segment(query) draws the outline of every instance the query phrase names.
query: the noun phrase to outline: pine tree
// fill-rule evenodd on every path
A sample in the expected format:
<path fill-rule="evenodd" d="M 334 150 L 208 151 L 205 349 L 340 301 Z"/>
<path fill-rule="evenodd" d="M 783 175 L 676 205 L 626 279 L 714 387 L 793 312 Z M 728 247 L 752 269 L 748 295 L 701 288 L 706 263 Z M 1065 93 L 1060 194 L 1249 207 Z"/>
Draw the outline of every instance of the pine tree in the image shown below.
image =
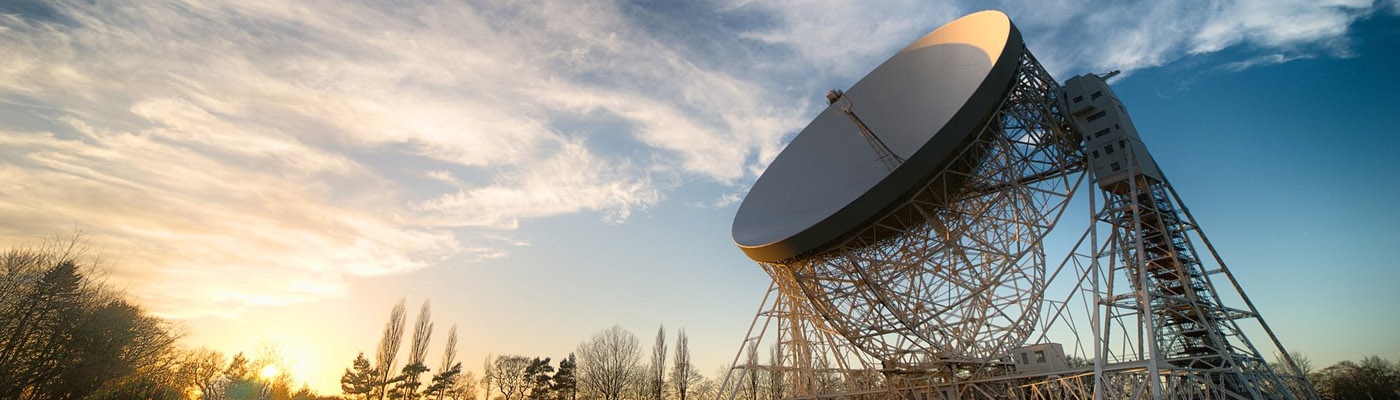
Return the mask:
<path fill-rule="evenodd" d="M 559 364 L 559 368 L 552 378 L 552 382 L 551 391 L 553 392 L 555 400 L 576 400 L 577 388 L 577 379 L 576 375 L 577 361 L 574 354 L 570 353 L 566 359 L 562 359 Z"/>
<path fill-rule="evenodd" d="M 530 400 L 546 400 L 550 397 L 551 381 L 551 374 L 555 370 L 550 364 L 550 358 L 547 357 L 542 359 L 538 358 L 534 358 L 525 370 L 525 379 L 529 388 L 529 392 L 526 398 Z"/>
<path fill-rule="evenodd" d="M 394 390 L 390 397 L 396 399 L 416 400 L 419 396 L 417 389 L 421 384 L 419 377 L 424 373 L 430 371 L 422 362 L 415 362 L 407 365 L 403 368 L 400 375 L 395 379 L 398 383 L 394 386 Z"/>
<path fill-rule="evenodd" d="M 456 382 L 462 371 L 461 370 L 462 365 L 459 361 L 448 368 L 441 370 L 431 378 L 431 383 L 424 392 L 428 395 L 440 400 L 456 385 Z"/>
<path fill-rule="evenodd" d="M 371 366 L 369 360 L 364 357 L 364 353 L 361 351 L 353 362 L 353 370 L 348 367 L 341 380 L 342 390 L 346 395 L 351 397 L 358 396 L 368 400 L 373 392 L 375 387 L 375 379 L 377 372 Z"/>

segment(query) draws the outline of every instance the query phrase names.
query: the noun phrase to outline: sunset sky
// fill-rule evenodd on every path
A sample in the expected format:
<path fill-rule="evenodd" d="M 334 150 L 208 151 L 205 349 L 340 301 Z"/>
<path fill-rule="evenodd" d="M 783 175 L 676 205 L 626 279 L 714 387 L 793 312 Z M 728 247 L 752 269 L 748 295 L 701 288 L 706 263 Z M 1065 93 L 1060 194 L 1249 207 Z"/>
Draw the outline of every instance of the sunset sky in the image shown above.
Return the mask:
<path fill-rule="evenodd" d="M 273 344 L 293 360 L 292 373 L 324 393 L 339 393 L 338 378 L 359 350 L 371 354 L 392 304 L 406 297 L 411 316 L 429 298 L 437 326 L 430 359 L 436 361 L 450 324 L 459 325 L 460 359 L 476 371 L 488 353 L 562 357 L 594 332 L 619 323 L 650 343 L 659 325 L 687 329 L 696 365 L 709 376 L 733 357 L 769 279 L 731 243 L 728 230 L 739 201 L 773 156 L 824 106 L 826 89 L 847 87 L 901 47 L 955 17 L 986 8 L 1003 9 L 1021 30 L 1031 51 L 1060 80 L 1086 72 L 1125 71 L 1114 83 L 1149 149 L 1286 346 L 1311 357 L 1316 367 L 1371 354 L 1400 360 L 1400 272 L 1396 260 L 1400 159 L 1400 0 L 1288 0 L 1148 2 L 1058 1 L 976 3 L 796 1 L 416 1 L 154 0 L 126 2 L 0 0 L 0 243 L 9 248 L 80 230 L 101 256 L 110 281 L 157 314 L 183 323 L 188 344 L 235 353 Z M 1060 258 L 1068 249 L 1050 242 L 1046 254 Z M 1062 223 L 1060 229 L 1081 232 L 1083 224 Z"/>

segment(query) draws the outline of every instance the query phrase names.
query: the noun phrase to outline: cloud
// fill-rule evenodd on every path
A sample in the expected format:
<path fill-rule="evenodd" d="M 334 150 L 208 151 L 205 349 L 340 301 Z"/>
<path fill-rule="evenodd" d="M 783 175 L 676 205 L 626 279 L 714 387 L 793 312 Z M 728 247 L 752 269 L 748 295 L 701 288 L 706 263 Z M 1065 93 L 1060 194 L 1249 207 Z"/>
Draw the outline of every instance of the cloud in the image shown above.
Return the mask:
<path fill-rule="evenodd" d="M 606 1 L 356 3 L 325 0 L 155 0 L 121 5 L 61 0 L 0 8 L 0 186 L 0 237 L 13 241 L 77 227 L 91 233 L 114 262 L 114 277 L 163 315 L 192 316 L 344 294 L 349 277 L 379 275 L 500 258 L 528 243 L 512 236 L 521 220 L 588 212 L 616 224 L 693 186 L 718 187 L 713 206 L 730 207 L 821 105 L 826 88 L 847 86 L 909 41 L 970 9 L 912 1 L 868 5 L 816 0 L 666 4 Z M 1345 54 L 1347 26 L 1384 6 L 1363 1 L 1140 3 L 1054 1 L 1004 4 L 1042 61 L 1056 73 L 1146 68 L 1230 48 L 1258 49 L 1222 67 L 1235 70 L 1322 54 Z"/>
<path fill-rule="evenodd" d="M 1249 57 L 1281 53 L 1292 54 L 1288 60 L 1321 55 L 1335 56 L 1348 54 L 1347 29 L 1353 22 L 1377 11 L 1379 7 L 1370 0 L 1346 0 L 1324 1 L 1291 0 L 1283 1 L 1251 0 L 1226 1 L 1198 0 L 1183 2 L 1157 2 L 1127 3 L 1104 1 L 1005 2 L 1001 4 L 1022 29 L 1032 50 L 1054 75 L 1061 76 L 1118 69 L 1128 72 L 1133 70 L 1160 66 L 1194 56 L 1219 52 L 1226 49 L 1240 49 Z"/>
<path fill-rule="evenodd" d="M 42 12 L 13 8 L 0 10 L 0 46 L 11 53 L 0 62 L 0 112 L 9 117 L 0 122 L 0 216 L 2 236 L 14 242 L 76 225 L 91 234 L 115 261 L 113 278 L 162 315 L 188 317 L 345 294 L 348 277 L 380 275 L 501 257 L 525 243 L 509 234 L 523 219 L 593 211 L 609 222 L 620 222 L 662 200 L 678 181 L 699 180 L 739 186 L 776 155 L 782 138 L 802 123 L 802 107 L 772 106 L 780 96 L 759 83 L 761 77 L 736 75 L 741 66 L 694 59 L 695 43 L 661 41 L 629 19 L 625 5 L 607 1 L 526 3 L 403 3 L 393 7 L 334 2 L 227 1 L 193 2 L 166 0 L 120 7 L 76 1 L 48 2 Z M 580 119 L 596 120 L 608 129 L 577 128 L 569 124 Z M 639 151 L 626 153 L 598 143 L 628 143 Z"/>
<path fill-rule="evenodd" d="M 1219 6 L 1219 13 L 1212 18 L 1206 19 L 1203 27 L 1191 38 L 1189 53 L 1215 52 L 1232 45 L 1247 43 L 1269 48 L 1284 48 L 1339 39 L 1344 36 L 1350 23 L 1366 14 L 1373 6 L 1373 2 L 1368 0 L 1298 1 L 1286 2 L 1252 0 L 1226 3 Z"/>
<path fill-rule="evenodd" d="M 1313 58 L 1310 56 L 1288 56 L 1281 54 L 1270 54 L 1266 55 L 1260 56 L 1251 59 L 1237 62 L 1228 63 L 1221 66 L 1223 69 L 1231 71 L 1241 71 L 1255 66 L 1280 64 L 1299 59 Z"/>
<path fill-rule="evenodd" d="M 719 5 L 730 12 L 756 12 L 771 15 L 775 23 L 742 32 L 740 37 L 795 50 L 800 59 L 791 63 L 822 74 L 857 78 L 896 50 L 939 24 L 960 16 L 957 10 L 951 5 L 912 1 L 883 2 L 878 7 L 858 2 L 817 0 L 755 1 L 737 0 Z"/>
<path fill-rule="evenodd" d="M 420 208 L 427 213 L 422 222 L 434 225 L 488 227 L 502 229 L 516 229 L 520 219 L 573 213 L 585 210 L 606 210 L 608 220 L 619 222 L 626 219 L 633 208 L 644 208 L 658 201 L 659 194 L 643 174 L 639 174 L 626 165 L 610 164 L 596 158 L 578 140 L 560 143 L 561 150 L 554 153 L 554 157 L 530 169 L 507 174 L 492 185 L 476 187 L 463 187 L 459 192 L 445 195 L 424 203 Z"/>
<path fill-rule="evenodd" d="M 143 299 L 158 313 L 175 316 L 234 311 L 253 305 L 282 303 L 344 293 L 346 275 L 374 275 L 407 271 L 425 266 L 419 258 L 483 251 L 460 243 L 450 231 L 404 227 L 392 217 L 371 212 L 377 206 L 391 207 L 368 197 L 358 197 L 359 204 L 341 202 L 323 183 L 328 180 L 351 178 L 363 172 L 359 166 L 340 162 L 318 151 L 263 137 L 262 146 L 280 149 L 263 152 L 220 143 L 178 139 L 172 135 L 190 128 L 179 124 L 197 124 L 206 129 L 228 129 L 206 115 L 178 106 L 141 104 L 145 114 L 171 124 L 133 132 L 104 130 L 75 119 L 64 119 L 66 139 L 49 133 L 0 132 L 6 162 L 0 165 L 1 220 L 10 239 L 73 226 L 93 234 L 93 239 L 115 263 L 112 277 Z M 262 164 L 263 170 L 241 168 L 241 162 Z M 254 132 L 234 131 L 255 137 Z"/>

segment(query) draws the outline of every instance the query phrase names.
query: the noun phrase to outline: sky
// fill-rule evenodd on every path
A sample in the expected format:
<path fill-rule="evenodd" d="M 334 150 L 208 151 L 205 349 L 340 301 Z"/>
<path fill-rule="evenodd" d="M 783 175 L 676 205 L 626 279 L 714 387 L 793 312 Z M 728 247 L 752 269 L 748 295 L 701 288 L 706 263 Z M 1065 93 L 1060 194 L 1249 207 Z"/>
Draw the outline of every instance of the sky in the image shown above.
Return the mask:
<path fill-rule="evenodd" d="M 710 375 L 734 357 L 769 279 L 731 243 L 728 231 L 738 203 L 766 166 L 823 106 L 826 89 L 847 87 L 903 46 L 957 16 L 991 7 L 1008 13 L 1041 63 L 1061 81 L 1079 73 L 1123 70 L 1113 84 L 1155 158 L 1285 345 L 1321 366 L 1373 354 L 1400 360 L 1398 265 L 1388 253 L 1400 239 L 1396 232 L 1400 137 L 1400 1 L 1335 0 L 1130 2 L 1054 1 L 980 3 L 797 1 L 381 1 L 155 0 L 130 3 L 0 0 L 0 244 L 18 246 L 77 231 L 100 253 L 107 279 L 156 314 L 181 323 L 186 344 L 236 353 L 274 345 L 292 361 L 294 374 L 322 392 L 338 393 L 338 377 L 360 350 L 372 354 L 391 306 L 404 298 L 412 315 L 428 299 L 437 328 L 430 361 L 441 353 L 447 325 L 458 325 L 461 358 L 473 370 L 489 354 L 565 357 L 582 339 L 617 323 L 650 343 L 658 327 L 686 329 L 697 366 Z"/>

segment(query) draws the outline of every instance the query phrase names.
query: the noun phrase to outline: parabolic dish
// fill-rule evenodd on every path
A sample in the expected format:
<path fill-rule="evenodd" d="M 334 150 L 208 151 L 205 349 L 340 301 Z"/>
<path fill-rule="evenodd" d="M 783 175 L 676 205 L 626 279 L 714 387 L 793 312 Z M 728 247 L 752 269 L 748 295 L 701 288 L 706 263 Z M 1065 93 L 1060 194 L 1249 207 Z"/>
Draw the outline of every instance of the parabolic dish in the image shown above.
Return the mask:
<path fill-rule="evenodd" d="M 932 178 L 931 174 L 948 164 L 996 110 L 1005 93 L 1011 88 L 1024 43 L 1006 15 L 997 11 L 984 11 L 957 19 L 915 41 L 846 90 L 842 101 L 829 105 L 787 146 L 760 177 L 739 207 L 732 229 L 733 240 L 752 259 L 761 262 L 775 262 L 822 250 L 848 233 L 873 222 L 891 204 Z M 906 161 L 891 170 L 842 108 L 843 104 L 849 107 L 890 152 Z"/>

